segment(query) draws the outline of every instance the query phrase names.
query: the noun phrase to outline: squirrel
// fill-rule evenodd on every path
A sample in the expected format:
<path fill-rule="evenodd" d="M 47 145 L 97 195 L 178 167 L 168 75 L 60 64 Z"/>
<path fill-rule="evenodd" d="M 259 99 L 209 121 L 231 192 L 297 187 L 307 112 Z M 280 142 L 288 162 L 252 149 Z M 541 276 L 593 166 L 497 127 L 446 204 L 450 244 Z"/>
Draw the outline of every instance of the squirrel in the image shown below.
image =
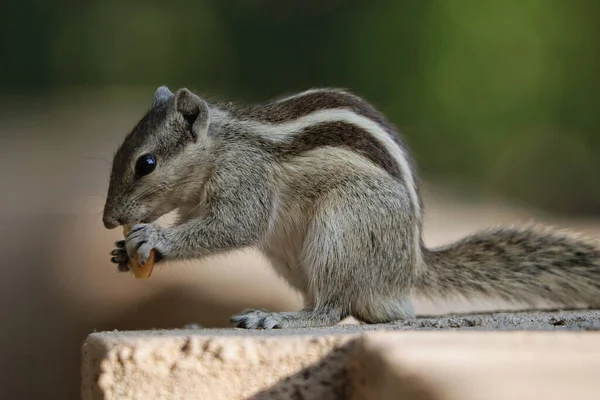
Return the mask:
<path fill-rule="evenodd" d="M 367 324 L 414 318 L 413 295 L 435 298 L 479 296 L 528 304 L 544 301 L 564 306 L 583 304 L 589 307 L 600 306 L 600 247 L 596 241 L 574 233 L 536 226 L 490 228 L 439 248 L 428 248 L 421 239 L 423 208 L 412 157 L 397 129 L 370 102 L 346 89 L 312 89 L 255 105 L 211 104 L 184 87 L 172 93 L 166 86 L 158 87 L 148 111 L 128 134 L 114 155 L 108 193 L 103 213 L 103 225 L 109 230 L 125 224 L 135 225 L 125 240 L 118 241 L 110 260 L 126 271 L 128 258 L 137 256 L 143 263 L 154 248 L 160 256 L 157 262 L 199 259 L 253 246 L 264 254 L 281 277 L 304 296 L 304 307 L 296 312 L 245 311 L 230 318 L 234 327 L 255 329 L 332 326 L 350 315 Z M 175 209 L 179 219 L 170 227 L 159 226 L 154 221 Z"/>

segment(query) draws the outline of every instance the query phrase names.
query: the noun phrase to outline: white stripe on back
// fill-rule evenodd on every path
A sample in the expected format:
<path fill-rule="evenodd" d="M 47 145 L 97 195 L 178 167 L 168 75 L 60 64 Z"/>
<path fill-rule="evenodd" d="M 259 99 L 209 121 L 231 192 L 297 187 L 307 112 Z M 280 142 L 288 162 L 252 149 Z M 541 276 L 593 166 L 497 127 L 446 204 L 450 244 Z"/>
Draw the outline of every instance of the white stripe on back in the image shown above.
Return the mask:
<path fill-rule="evenodd" d="M 277 141 L 284 141 L 299 132 L 309 127 L 323 123 L 332 122 L 341 122 L 351 124 L 360 128 L 367 132 L 380 142 L 397 163 L 400 168 L 404 182 L 416 214 L 419 216 L 421 211 L 414 178 L 405 152 L 392 138 L 389 133 L 378 124 L 372 120 L 347 109 L 328 109 L 326 110 L 320 110 L 291 121 L 278 124 L 273 124 L 250 120 L 245 120 L 244 125 L 267 139 Z M 419 245 L 418 241 L 414 245 Z"/>

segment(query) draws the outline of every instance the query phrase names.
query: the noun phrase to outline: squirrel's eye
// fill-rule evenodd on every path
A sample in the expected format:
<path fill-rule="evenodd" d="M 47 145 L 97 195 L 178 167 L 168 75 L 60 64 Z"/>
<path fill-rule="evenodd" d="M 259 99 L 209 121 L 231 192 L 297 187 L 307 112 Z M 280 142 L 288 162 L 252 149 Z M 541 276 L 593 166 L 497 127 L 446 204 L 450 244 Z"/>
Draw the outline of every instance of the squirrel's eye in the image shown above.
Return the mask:
<path fill-rule="evenodd" d="M 144 176 L 149 174 L 155 169 L 156 165 L 156 160 L 154 155 L 150 154 L 146 154 L 141 156 L 140 156 L 136 162 L 135 168 L 135 172 L 137 176 Z"/>

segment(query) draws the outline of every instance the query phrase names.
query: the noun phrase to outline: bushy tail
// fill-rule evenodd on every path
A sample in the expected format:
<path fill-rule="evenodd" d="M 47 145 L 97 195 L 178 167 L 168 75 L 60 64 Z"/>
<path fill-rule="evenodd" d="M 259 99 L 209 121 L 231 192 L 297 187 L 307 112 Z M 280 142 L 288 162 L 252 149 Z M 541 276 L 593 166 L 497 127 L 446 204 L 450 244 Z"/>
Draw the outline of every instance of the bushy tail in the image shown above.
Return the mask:
<path fill-rule="evenodd" d="M 424 261 L 427 266 L 416 280 L 416 293 L 434 298 L 453 296 L 478 297 L 487 297 L 531 305 L 543 301 L 565 306 L 583 306 L 595 307 L 600 306 L 600 245 L 596 242 L 575 234 L 538 227 L 526 227 L 524 228 L 498 228 L 479 232 L 446 246 L 435 249 L 424 249 Z"/>

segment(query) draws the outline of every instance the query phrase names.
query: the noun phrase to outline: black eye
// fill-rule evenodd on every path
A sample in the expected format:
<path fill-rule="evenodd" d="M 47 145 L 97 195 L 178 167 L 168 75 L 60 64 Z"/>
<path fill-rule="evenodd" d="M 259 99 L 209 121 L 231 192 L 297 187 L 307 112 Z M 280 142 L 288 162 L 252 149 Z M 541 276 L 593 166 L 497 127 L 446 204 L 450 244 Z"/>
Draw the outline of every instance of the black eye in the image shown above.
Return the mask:
<path fill-rule="evenodd" d="M 149 174 L 155 170 L 156 166 L 156 160 L 154 155 L 150 154 L 146 154 L 141 156 L 140 156 L 136 162 L 135 168 L 135 172 L 137 176 L 144 176 Z"/>

